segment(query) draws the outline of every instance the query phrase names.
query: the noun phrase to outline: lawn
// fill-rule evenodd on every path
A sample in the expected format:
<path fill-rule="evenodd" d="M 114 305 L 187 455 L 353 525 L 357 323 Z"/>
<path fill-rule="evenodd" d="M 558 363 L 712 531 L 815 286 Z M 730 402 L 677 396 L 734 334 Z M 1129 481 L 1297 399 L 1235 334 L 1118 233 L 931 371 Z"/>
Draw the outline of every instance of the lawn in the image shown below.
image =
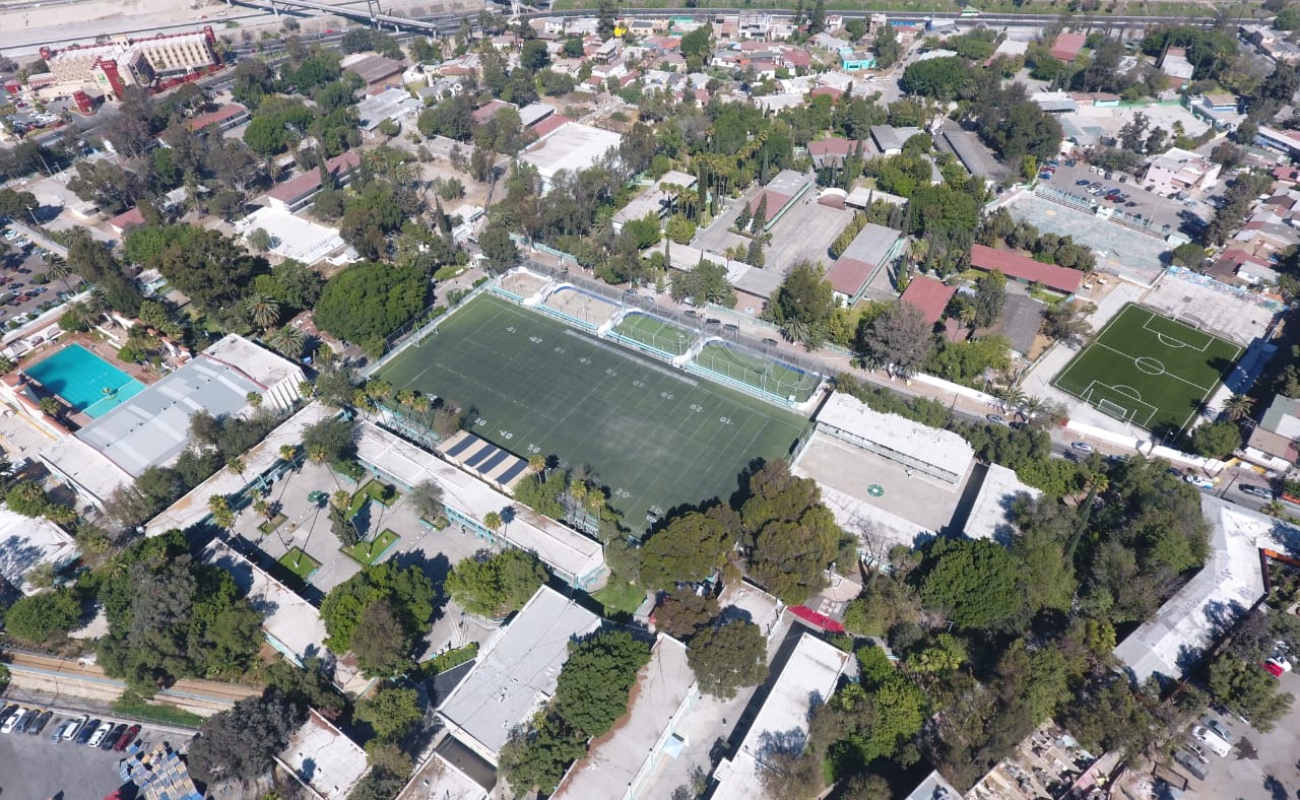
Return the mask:
<path fill-rule="evenodd" d="M 633 615 L 646 599 L 646 588 L 642 585 L 635 585 L 621 581 L 617 581 L 592 594 L 592 599 L 601 604 L 604 616 L 612 618 L 621 613 L 629 616 Z"/>
<path fill-rule="evenodd" d="M 411 388 L 466 408 L 468 429 L 518 456 L 553 455 L 565 466 L 589 465 L 611 491 L 611 503 L 631 530 L 644 531 L 652 514 L 661 515 L 676 505 L 729 496 L 738 489 L 738 476 L 755 459 L 783 458 L 809 425 L 805 418 L 575 330 L 558 321 L 489 295 L 477 298 L 445 321 L 435 335 L 397 355 L 378 375 L 398 388 Z"/>
<path fill-rule="evenodd" d="M 797 402 L 804 402 L 809 398 L 819 382 L 819 377 L 757 354 L 750 353 L 719 342 L 711 342 L 704 346 L 694 361 L 698 365 L 780 398 L 794 397 Z"/>
<path fill-rule="evenodd" d="M 369 566 L 386 553 L 394 543 L 401 539 L 393 530 L 385 529 L 373 540 L 360 542 L 350 547 L 342 548 L 343 552 L 364 566 Z"/>
<path fill-rule="evenodd" d="M 645 314 L 633 312 L 627 315 L 614 329 L 615 333 L 675 357 L 684 353 L 690 348 L 691 334 L 679 327 Z"/>
<path fill-rule="evenodd" d="M 310 576 L 320 567 L 320 562 L 308 554 L 299 547 L 295 546 L 277 561 L 292 573 L 305 582 L 309 580 Z"/>
<path fill-rule="evenodd" d="M 120 699 L 112 702 L 111 709 L 114 713 L 130 719 L 153 722 L 197 730 L 203 722 L 204 718 L 185 710 L 168 705 L 157 705 L 148 703 L 142 700 L 130 701 Z"/>
<path fill-rule="evenodd" d="M 1164 433 L 1174 433 L 1185 429 L 1204 403 L 1234 366 L 1242 350 L 1239 346 L 1176 320 L 1155 313 L 1132 303 L 1124 307 L 1089 344 L 1052 380 L 1055 386 L 1109 415 L 1146 429 Z"/>
<path fill-rule="evenodd" d="M 349 508 L 349 515 L 356 515 L 366 503 L 372 500 L 390 508 L 400 495 L 394 486 L 372 479 L 353 494 Z"/>

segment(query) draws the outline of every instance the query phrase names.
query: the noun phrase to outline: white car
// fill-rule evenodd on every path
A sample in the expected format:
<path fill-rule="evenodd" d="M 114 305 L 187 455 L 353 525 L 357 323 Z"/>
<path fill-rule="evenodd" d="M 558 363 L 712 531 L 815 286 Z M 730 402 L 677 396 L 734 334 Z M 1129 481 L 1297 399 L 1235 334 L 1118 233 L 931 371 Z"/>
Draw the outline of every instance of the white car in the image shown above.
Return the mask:
<path fill-rule="evenodd" d="M 1190 473 L 1184 476 L 1185 482 L 1193 485 L 1200 489 L 1214 489 L 1214 482 L 1203 476 Z"/>
<path fill-rule="evenodd" d="M 81 729 L 89 720 L 89 716 L 83 715 L 80 717 L 69 721 L 66 726 L 61 735 L 61 742 L 67 742 L 73 740 L 77 735 Z"/>
<path fill-rule="evenodd" d="M 87 746 L 92 749 L 98 748 L 113 727 L 113 723 L 105 719 L 96 729 L 87 742 Z"/>
<path fill-rule="evenodd" d="M 1289 672 L 1293 670 L 1293 665 L 1286 656 L 1280 653 L 1277 653 L 1267 660 L 1269 661 L 1267 662 L 1275 665 L 1285 672 Z"/>
<path fill-rule="evenodd" d="M 1221 757 L 1226 757 L 1230 754 L 1232 747 L 1228 742 L 1216 734 L 1211 732 L 1204 727 L 1197 725 L 1192 728 L 1192 735 L 1209 749 Z"/>
<path fill-rule="evenodd" d="M 28 710 L 20 706 L 16 709 L 14 713 L 10 715 L 0 727 L 0 733 L 7 734 L 13 732 L 18 723 Z"/>

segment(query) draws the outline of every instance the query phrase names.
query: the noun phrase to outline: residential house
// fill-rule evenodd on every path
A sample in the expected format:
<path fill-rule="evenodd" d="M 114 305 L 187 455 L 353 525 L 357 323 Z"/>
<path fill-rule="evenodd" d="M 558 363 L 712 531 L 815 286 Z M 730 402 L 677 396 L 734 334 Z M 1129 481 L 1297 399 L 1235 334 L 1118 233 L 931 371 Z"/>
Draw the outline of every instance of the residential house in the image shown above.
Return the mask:
<path fill-rule="evenodd" d="M 901 302 L 914 306 L 931 325 L 938 323 L 952 297 L 956 292 L 956 287 L 947 285 L 936 279 L 925 276 L 916 276 L 911 279 L 901 297 Z"/>
<path fill-rule="evenodd" d="M 858 234 L 826 273 L 826 280 L 831 284 L 836 300 L 851 307 L 861 299 L 872 279 L 901 254 L 906 240 L 901 231 L 869 223 Z"/>
<path fill-rule="evenodd" d="M 1067 64 L 1075 62 L 1086 42 L 1087 38 L 1086 34 L 1064 31 L 1057 36 L 1050 49 L 1050 55 Z"/>
<path fill-rule="evenodd" d="M 1247 460 L 1265 467 L 1283 472 L 1291 468 L 1300 457 L 1296 443 L 1300 438 L 1300 401 L 1278 394 L 1273 399 L 1260 421 L 1252 430 L 1244 451 Z"/>
<path fill-rule="evenodd" d="M 1176 193 L 1201 191 L 1213 187 L 1218 181 L 1221 165 L 1190 151 L 1175 147 L 1153 158 L 1147 168 L 1144 178 L 1146 189 L 1162 196 L 1168 196 Z"/>
<path fill-rule="evenodd" d="M 839 55 L 841 67 L 845 72 L 853 72 L 874 69 L 877 63 L 874 55 L 866 50 L 855 50 L 849 47 L 839 49 Z"/>

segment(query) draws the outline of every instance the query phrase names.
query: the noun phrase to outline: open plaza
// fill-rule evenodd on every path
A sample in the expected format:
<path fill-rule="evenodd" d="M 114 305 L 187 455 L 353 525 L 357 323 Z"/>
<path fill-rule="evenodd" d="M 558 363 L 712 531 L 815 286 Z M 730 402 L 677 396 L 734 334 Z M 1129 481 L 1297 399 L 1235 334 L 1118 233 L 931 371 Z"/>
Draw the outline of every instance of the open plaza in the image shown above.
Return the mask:
<path fill-rule="evenodd" d="M 791 412 L 574 330 L 565 324 L 489 295 L 472 301 L 438 327 L 438 333 L 395 357 L 378 375 L 398 388 L 411 388 L 466 409 L 468 429 L 518 456 L 552 456 L 563 466 L 587 465 L 610 490 L 610 501 L 630 529 L 641 530 L 672 507 L 730 495 L 739 487 L 738 478 L 754 459 L 784 457 L 808 427 L 808 421 Z"/>

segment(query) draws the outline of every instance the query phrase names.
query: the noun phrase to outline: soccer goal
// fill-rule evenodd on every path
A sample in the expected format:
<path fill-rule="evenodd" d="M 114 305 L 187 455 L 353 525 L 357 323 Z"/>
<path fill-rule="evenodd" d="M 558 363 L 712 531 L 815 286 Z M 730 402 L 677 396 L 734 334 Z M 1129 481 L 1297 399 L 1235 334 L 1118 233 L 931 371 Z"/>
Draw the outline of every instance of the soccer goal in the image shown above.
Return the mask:
<path fill-rule="evenodd" d="M 1125 422 L 1131 421 L 1132 411 L 1124 406 L 1106 399 L 1099 399 L 1097 402 L 1097 408 L 1104 413 Z"/>

